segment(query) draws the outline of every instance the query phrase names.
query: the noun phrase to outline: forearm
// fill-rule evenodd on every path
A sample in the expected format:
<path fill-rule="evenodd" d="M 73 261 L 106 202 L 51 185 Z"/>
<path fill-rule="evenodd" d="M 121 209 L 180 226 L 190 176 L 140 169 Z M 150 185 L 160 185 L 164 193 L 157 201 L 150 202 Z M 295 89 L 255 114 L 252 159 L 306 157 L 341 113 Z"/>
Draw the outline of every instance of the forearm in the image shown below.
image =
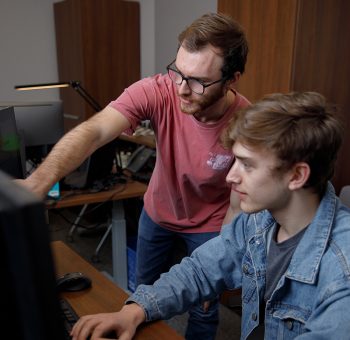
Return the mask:
<path fill-rule="evenodd" d="M 146 316 L 144 311 L 142 307 L 135 303 L 131 303 L 124 305 L 120 312 L 123 313 L 129 317 L 133 326 L 135 327 L 135 329 L 142 323 L 146 321 Z"/>
<path fill-rule="evenodd" d="M 214 299 L 227 287 L 225 280 L 226 272 L 232 272 L 234 264 L 230 259 L 231 255 L 227 254 L 222 239 L 216 238 L 207 242 L 203 245 L 195 250 L 191 257 L 184 258 L 181 263 L 172 267 L 168 273 L 164 273 L 153 285 L 140 285 L 128 301 L 133 301 L 140 305 L 145 311 L 147 321 L 169 318 L 187 311 L 193 305 Z"/>
<path fill-rule="evenodd" d="M 28 189 L 42 197 L 44 197 L 52 186 L 56 182 L 74 170 L 89 156 L 98 148 L 119 136 L 121 132 L 128 128 L 130 124 L 126 118 L 119 112 L 107 106 L 105 109 L 88 120 L 79 125 L 64 136 L 56 145 L 44 161 L 33 174 L 26 179 L 23 183 Z"/>

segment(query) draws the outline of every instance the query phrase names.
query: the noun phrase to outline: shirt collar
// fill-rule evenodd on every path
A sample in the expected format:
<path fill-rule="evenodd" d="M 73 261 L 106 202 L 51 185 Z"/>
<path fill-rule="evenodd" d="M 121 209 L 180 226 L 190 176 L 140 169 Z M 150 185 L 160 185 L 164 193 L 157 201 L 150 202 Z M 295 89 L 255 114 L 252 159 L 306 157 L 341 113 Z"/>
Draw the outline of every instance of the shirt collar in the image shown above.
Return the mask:
<path fill-rule="evenodd" d="M 326 249 L 329 239 L 335 215 L 337 201 L 334 189 L 332 185 L 328 182 L 327 190 L 320 203 L 315 216 L 305 232 L 303 237 L 298 245 L 292 258 L 286 274 L 287 277 L 299 281 L 311 284 L 315 282 L 322 257 Z"/>

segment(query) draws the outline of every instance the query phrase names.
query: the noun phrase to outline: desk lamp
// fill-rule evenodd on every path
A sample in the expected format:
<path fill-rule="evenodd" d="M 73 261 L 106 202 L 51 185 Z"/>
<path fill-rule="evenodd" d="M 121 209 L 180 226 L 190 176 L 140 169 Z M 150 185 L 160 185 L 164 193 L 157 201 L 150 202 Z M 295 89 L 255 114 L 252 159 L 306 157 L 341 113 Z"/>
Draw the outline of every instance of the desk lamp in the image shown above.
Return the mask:
<path fill-rule="evenodd" d="M 57 88 L 68 87 L 70 86 L 78 92 L 80 96 L 82 96 L 88 103 L 96 112 L 101 111 L 102 108 L 100 104 L 82 87 L 79 81 L 71 81 L 67 82 L 45 83 L 40 84 L 20 85 L 16 85 L 14 88 L 17 90 L 35 90 L 44 89 Z"/>

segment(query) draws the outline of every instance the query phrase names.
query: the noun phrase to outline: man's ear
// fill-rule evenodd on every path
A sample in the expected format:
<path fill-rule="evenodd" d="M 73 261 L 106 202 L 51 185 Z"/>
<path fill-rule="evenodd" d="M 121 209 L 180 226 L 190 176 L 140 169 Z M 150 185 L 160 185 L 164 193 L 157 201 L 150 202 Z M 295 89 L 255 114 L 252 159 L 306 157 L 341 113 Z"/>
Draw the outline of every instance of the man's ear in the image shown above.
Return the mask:
<path fill-rule="evenodd" d="M 239 80 L 241 76 L 241 73 L 238 71 L 234 73 L 234 77 L 233 78 L 228 80 L 227 82 L 226 80 L 226 87 L 229 91 L 229 89 L 234 89 L 235 86 Z"/>
<path fill-rule="evenodd" d="M 289 181 L 289 188 L 290 190 L 294 190 L 302 188 L 309 178 L 311 172 L 310 168 L 308 164 L 304 162 L 299 162 L 294 165 L 292 170 L 291 171 L 291 177 Z"/>

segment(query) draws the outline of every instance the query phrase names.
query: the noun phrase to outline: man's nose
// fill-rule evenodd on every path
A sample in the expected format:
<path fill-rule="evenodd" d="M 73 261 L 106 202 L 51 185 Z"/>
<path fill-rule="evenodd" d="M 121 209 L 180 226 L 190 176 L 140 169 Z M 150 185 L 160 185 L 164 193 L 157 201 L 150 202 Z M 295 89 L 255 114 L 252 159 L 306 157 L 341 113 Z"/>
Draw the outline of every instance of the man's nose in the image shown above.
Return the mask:
<path fill-rule="evenodd" d="M 181 84 L 179 85 L 178 86 L 178 92 L 180 95 L 185 94 L 190 94 L 192 91 L 187 82 L 187 80 L 183 79 Z"/>

